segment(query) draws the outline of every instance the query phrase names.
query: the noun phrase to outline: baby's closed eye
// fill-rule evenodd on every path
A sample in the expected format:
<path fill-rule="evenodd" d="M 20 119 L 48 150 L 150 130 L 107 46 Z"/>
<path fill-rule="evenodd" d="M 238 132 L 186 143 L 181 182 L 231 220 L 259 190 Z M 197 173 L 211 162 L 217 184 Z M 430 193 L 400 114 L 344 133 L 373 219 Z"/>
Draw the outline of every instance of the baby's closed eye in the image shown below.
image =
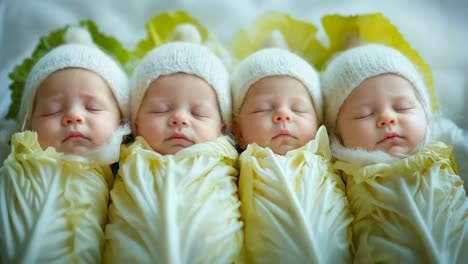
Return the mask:
<path fill-rule="evenodd" d="M 86 110 L 93 112 L 101 111 L 104 110 L 104 106 L 98 102 L 94 101 L 90 102 L 88 102 L 85 106 Z"/>
<path fill-rule="evenodd" d="M 272 108 L 257 108 L 252 112 L 255 113 L 263 113 L 268 112 L 272 110 Z"/>
<path fill-rule="evenodd" d="M 414 107 L 414 105 L 407 103 L 399 103 L 401 104 L 397 104 L 393 106 L 394 109 L 399 112 L 402 112 L 413 109 Z"/>
<path fill-rule="evenodd" d="M 168 106 L 164 104 L 157 104 L 150 107 L 148 112 L 150 113 L 161 114 L 169 112 L 170 110 L 169 106 Z"/>
<path fill-rule="evenodd" d="M 216 111 L 213 109 L 208 108 L 210 107 L 204 106 L 196 106 L 191 109 L 191 114 L 196 117 L 211 117 L 212 113 L 212 111 Z"/>
<path fill-rule="evenodd" d="M 352 118 L 356 120 L 363 119 L 370 117 L 375 113 L 369 109 L 365 109 L 367 110 L 362 110 L 357 112 L 354 114 L 353 115 L 354 117 Z"/>
<path fill-rule="evenodd" d="M 291 106 L 291 111 L 298 113 L 306 113 L 311 112 L 313 111 L 313 107 L 310 105 L 304 104 L 300 103 L 302 104 L 295 104 Z"/>
<path fill-rule="evenodd" d="M 260 103 L 262 104 L 258 104 L 253 107 L 251 112 L 254 113 L 262 113 L 271 111 L 273 108 L 274 107 L 270 104 L 264 103 Z"/>
<path fill-rule="evenodd" d="M 51 116 L 52 116 L 61 112 L 62 111 L 62 107 L 60 104 L 56 103 L 51 103 L 41 106 L 40 105 L 36 111 L 40 114 L 39 115 L 44 117 Z"/>
<path fill-rule="evenodd" d="M 417 103 L 413 99 L 405 97 L 399 97 L 395 99 L 392 105 L 392 107 L 395 111 L 400 112 L 404 112 L 409 110 L 414 109 Z"/>

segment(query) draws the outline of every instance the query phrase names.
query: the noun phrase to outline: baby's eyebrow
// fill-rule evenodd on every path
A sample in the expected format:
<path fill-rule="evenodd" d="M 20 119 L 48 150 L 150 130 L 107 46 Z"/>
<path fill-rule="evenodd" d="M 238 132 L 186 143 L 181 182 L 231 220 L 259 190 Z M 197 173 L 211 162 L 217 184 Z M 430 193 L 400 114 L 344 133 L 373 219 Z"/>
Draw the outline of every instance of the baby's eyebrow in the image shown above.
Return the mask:
<path fill-rule="evenodd" d="M 37 100 L 37 97 L 35 101 L 37 102 L 41 101 L 39 102 L 51 102 L 59 100 L 65 96 L 62 94 L 52 94 L 52 95 L 45 97 L 43 97 L 39 100 Z"/>
<path fill-rule="evenodd" d="M 374 102 L 375 101 L 371 98 L 366 97 L 362 97 L 356 98 L 356 97 L 351 101 L 350 101 L 352 106 L 361 106 L 366 107 L 373 104 Z"/>
<path fill-rule="evenodd" d="M 98 96 L 96 96 L 96 94 L 90 91 L 80 91 L 79 94 L 80 96 L 92 98 L 98 98 Z M 106 96 L 112 96 L 112 91 L 108 90 L 106 94 Z"/>
<path fill-rule="evenodd" d="M 98 98 L 97 96 L 91 93 L 87 93 L 88 92 L 84 93 L 80 93 L 80 97 L 82 97 L 86 99 L 93 99 Z"/>
<path fill-rule="evenodd" d="M 163 99 L 155 97 L 150 99 L 146 102 L 147 107 L 156 107 L 161 108 L 159 107 L 166 108 L 172 108 L 174 105 L 172 101 L 171 100 Z"/>
<path fill-rule="evenodd" d="M 216 102 L 209 102 L 206 100 L 202 100 L 200 101 L 196 101 L 192 103 L 191 102 L 191 107 L 198 108 L 217 108 L 218 106 Z"/>
<path fill-rule="evenodd" d="M 197 106 L 211 105 L 213 104 L 205 100 L 199 100 L 201 101 L 196 101 L 192 102 L 192 105 Z"/>
<path fill-rule="evenodd" d="M 408 95 L 399 95 L 397 96 L 393 96 L 393 99 L 396 100 L 412 101 L 414 99 Z"/>
<path fill-rule="evenodd" d="M 311 100 L 312 98 L 309 99 L 309 97 L 299 96 L 294 97 L 292 98 L 295 103 L 296 101 L 299 102 L 310 104 L 312 104 L 312 100 Z"/>
<path fill-rule="evenodd" d="M 96 96 L 95 94 L 87 93 L 80 93 L 80 97 L 87 101 L 91 101 L 95 102 L 102 103 L 106 101 L 105 98 L 108 98 L 106 97 Z"/>

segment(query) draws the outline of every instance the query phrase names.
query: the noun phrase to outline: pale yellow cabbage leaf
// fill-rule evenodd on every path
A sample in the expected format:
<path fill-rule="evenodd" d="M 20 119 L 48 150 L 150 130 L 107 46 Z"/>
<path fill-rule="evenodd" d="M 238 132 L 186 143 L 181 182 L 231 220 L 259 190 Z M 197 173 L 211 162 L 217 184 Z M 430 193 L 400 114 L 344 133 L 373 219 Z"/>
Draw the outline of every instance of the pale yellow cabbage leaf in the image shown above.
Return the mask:
<path fill-rule="evenodd" d="M 246 29 L 239 30 L 229 47 L 230 51 L 239 61 L 258 50 L 264 48 L 263 44 L 266 37 L 274 30 L 279 30 L 282 34 L 288 44 L 289 50 L 297 54 L 315 66 L 323 65 L 326 53 L 326 48 L 317 40 L 316 36 L 317 28 L 310 23 L 294 19 L 289 15 L 282 13 L 270 11 L 262 15 L 255 20 L 253 24 Z"/>
<path fill-rule="evenodd" d="M 94 164 L 65 159 L 63 155 L 50 148 L 43 151 L 37 141 L 37 134 L 29 131 L 14 134 L 12 138 L 12 151 L 0 171 L 0 241 L 1 263 L 101 263 L 104 244 L 104 228 L 107 218 L 107 209 L 110 186 L 113 180 L 111 171 L 108 166 L 103 168 Z"/>
<path fill-rule="evenodd" d="M 140 58 L 144 57 L 147 52 L 158 46 L 168 42 L 177 26 L 183 24 L 188 23 L 194 25 L 200 33 L 202 44 L 214 52 L 225 64 L 229 70 L 233 64 L 233 59 L 229 52 L 213 33 L 210 32 L 197 18 L 190 16 L 187 12 L 180 10 L 171 10 L 154 16 L 151 20 L 146 23 L 146 27 L 147 35 L 145 39 L 138 41 L 136 49 L 131 53 Z"/>
<path fill-rule="evenodd" d="M 438 103 L 435 92 L 433 80 L 430 68 L 424 61 L 417 51 L 413 49 L 396 27 L 385 17 L 378 12 L 373 14 L 366 14 L 346 16 L 340 15 L 327 15 L 322 18 L 322 22 L 324 29 L 328 36 L 329 42 L 329 48 L 326 53 L 324 62 L 328 61 L 336 53 L 364 43 L 380 43 L 397 49 L 410 59 L 419 69 L 423 75 L 425 82 L 428 87 L 433 110 L 438 109 Z M 316 65 L 320 69 L 324 68 L 324 64 Z"/>
<path fill-rule="evenodd" d="M 362 167 L 356 164 L 347 163 L 338 161 L 334 164 L 338 171 L 343 173 L 347 181 L 347 194 L 355 219 L 353 223 L 354 245 L 356 252 L 354 260 L 357 263 L 468 263 L 468 201 L 460 177 L 454 173 L 451 157 L 451 149 L 440 142 L 435 142 L 430 144 L 426 150 L 407 158 L 391 164 L 381 163 Z"/>
<path fill-rule="evenodd" d="M 347 198 L 344 193 L 344 185 L 340 177 L 336 174 L 330 161 L 331 156 L 326 129 L 322 125 L 317 134 L 316 139 L 309 142 L 306 146 L 289 152 L 284 156 L 276 155 L 268 148 L 262 148 L 255 144 L 249 145 L 239 158 L 240 174 L 239 186 L 242 205 L 241 209 L 245 224 L 245 248 L 248 263 L 348 263 L 352 262 L 351 247 L 351 225 L 352 217 L 349 211 Z"/>
<path fill-rule="evenodd" d="M 161 155 L 153 151 L 143 137 L 137 137 L 136 142 L 129 147 L 122 150 L 120 170 L 111 194 L 111 203 L 109 209 L 109 223 L 106 229 L 106 244 L 104 256 L 104 263 L 231 263 L 238 259 L 242 246 L 243 236 L 236 182 L 237 172 L 233 166 L 238 156 L 237 152 L 225 136 L 208 143 L 198 144 L 180 151 L 174 155 Z"/>

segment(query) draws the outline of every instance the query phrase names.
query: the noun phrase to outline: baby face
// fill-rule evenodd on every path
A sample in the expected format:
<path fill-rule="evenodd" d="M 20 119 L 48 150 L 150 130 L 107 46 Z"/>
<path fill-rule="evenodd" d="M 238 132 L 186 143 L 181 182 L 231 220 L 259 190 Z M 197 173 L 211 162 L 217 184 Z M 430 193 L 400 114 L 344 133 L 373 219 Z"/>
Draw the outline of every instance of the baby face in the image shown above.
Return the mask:
<path fill-rule="evenodd" d="M 70 154 L 84 155 L 104 144 L 109 140 L 113 132 L 118 128 L 120 121 L 120 111 L 117 103 L 111 91 L 105 81 L 92 71 L 76 68 L 70 68 L 54 72 L 42 82 L 37 91 L 29 129 L 37 132 L 39 142 L 42 148 L 53 147 L 58 151 Z"/>
<path fill-rule="evenodd" d="M 245 149 L 248 144 L 255 143 L 262 147 L 268 147 L 274 152 L 281 155 L 285 154 L 289 151 L 303 146 L 315 137 L 319 125 L 319 121 L 309 93 L 303 84 L 295 78 L 284 76 L 271 76 L 259 80 L 250 87 L 246 94 L 238 116 L 236 117 L 234 127 L 235 133 L 239 141 L 241 148 Z"/>
<path fill-rule="evenodd" d="M 215 139 L 222 134 L 223 125 L 216 94 L 212 87 L 202 79 L 194 75 L 183 73 L 177 73 L 160 77 L 151 83 L 142 101 L 135 123 L 136 135 L 144 137 L 151 147 L 156 151 L 164 155 L 169 154 L 175 154 L 180 150 L 188 147 L 194 144 L 207 142 Z"/>
<path fill-rule="evenodd" d="M 415 93 L 415 91 L 411 83 L 405 79 L 397 75 L 391 74 L 385 74 L 370 78 L 364 81 L 356 88 L 351 93 L 341 107 L 337 119 L 337 134 L 342 140 L 345 147 L 352 148 L 359 148 L 370 151 L 375 150 L 381 150 L 391 155 L 406 154 L 410 154 L 413 149 L 424 140 L 425 133 L 427 125 L 427 121 L 424 110 Z"/>

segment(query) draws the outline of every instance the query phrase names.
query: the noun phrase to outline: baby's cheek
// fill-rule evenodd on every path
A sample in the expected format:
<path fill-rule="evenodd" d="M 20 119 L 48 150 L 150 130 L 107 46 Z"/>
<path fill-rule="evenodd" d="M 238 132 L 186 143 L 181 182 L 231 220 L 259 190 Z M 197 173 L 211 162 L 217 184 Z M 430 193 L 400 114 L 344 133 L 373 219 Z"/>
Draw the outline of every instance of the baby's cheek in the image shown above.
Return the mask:
<path fill-rule="evenodd" d="M 57 148 L 57 143 L 60 139 L 59 136 L 54 134 L 49 131 L 50 132 L 44 132 L 44 129 L 40 128 L 32 131 L 34 131 L 37 133 L 38 137 L 38 142 L 43 150 L 44 150 L 49 147 L 52 147 Z"/>
<path fill-rule="evenodd" d="M 346 130 L 347 131 L 341 134 L 342 141 L 344 146 L 350 148 L 356 148 L 358 147 L 366 149 L 370 148 L 371 142 L 370 142 L 373 137 L 370 135 L 369 131 L 361 130 L 357 128 L 350 127 L 350 128 Z"/>

